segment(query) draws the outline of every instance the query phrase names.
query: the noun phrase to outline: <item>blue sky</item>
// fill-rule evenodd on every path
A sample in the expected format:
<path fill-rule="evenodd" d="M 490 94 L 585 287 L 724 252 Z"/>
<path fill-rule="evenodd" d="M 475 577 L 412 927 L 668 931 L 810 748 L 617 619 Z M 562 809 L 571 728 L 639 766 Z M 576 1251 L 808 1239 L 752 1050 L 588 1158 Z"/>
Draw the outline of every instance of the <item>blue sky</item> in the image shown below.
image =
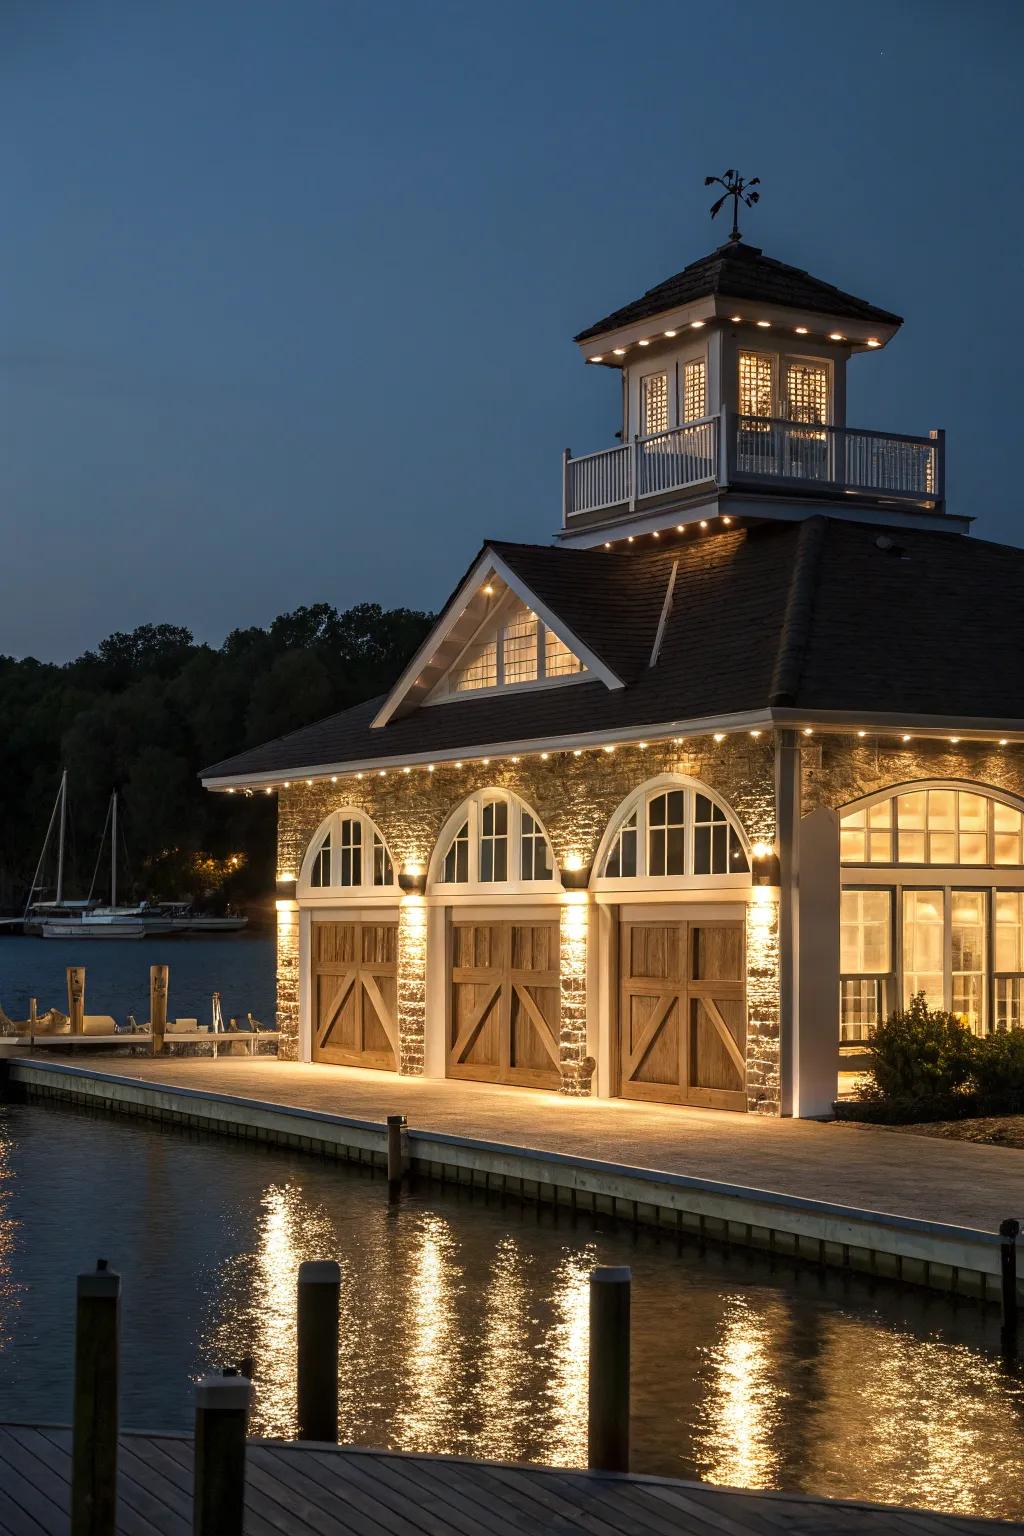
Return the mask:
<path fill-rule="evenodd" d="M 64 660 L 111 631 L 146 622 L 183 622 L 207 640 L 307 602 L 437 605 L 486 535 L 546 541 L 560 522 L 560 453 L 610 446 L 618 417 L 614 379 L 580 363 L 571 334 L 720 243 L 727 228 L 709 223 L 703 176 L 732 164 L 763 179 L 763 203 L 743 220 L 744 235 L 767 251 L 906 316 L 904 331 L 883 355 L 852 362 L 850 422 L 911 433 L 946 427 L 952 505 L 978 517 L 977 535 L 1023 543 L 1020 515 L 1020 306 L 1024 126 L 1015 76 L 1024 43 L 1024 8 L 1016 0 L 832 3 L 662 0 L 451 3 L 447 0 L 4 0 L 0 10 L 0 522 L 0 652 Z"/>

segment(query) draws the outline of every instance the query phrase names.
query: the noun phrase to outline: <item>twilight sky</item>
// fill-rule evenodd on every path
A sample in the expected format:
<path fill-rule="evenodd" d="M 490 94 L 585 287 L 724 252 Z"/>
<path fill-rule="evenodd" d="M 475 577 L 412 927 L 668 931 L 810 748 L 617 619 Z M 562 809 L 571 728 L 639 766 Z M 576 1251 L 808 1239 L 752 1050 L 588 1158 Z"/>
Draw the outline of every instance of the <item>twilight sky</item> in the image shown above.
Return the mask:
<path fill-rule="evenodd" d="M 915 433 L 946 427 L 951 503 L 978 516 L 977 535 L 1019 544 L 1024 130 L 1017 77 L 1024 37 L 1021 0 L 779 1 L 632 0 L 0 0 L 0 653 L 64 660 L 112 631 L 145 622 L 182 622 L 208 641 L 307 602 L 438 605 L 486 535 L 546 542 L 560 521 L 560 451 L 611 447 L 619 409 L 614 379 L 580 363 L 571 334 L 722 242 L 729 227 L 709 224 L 703 177 L 732 165 L 762 178 L 763 203 L 743 219 L 744 236 L 770 253 L 906 316 L 904 331 L 881 357 L 857 356 L 850 367 L 850 424 Z"/>

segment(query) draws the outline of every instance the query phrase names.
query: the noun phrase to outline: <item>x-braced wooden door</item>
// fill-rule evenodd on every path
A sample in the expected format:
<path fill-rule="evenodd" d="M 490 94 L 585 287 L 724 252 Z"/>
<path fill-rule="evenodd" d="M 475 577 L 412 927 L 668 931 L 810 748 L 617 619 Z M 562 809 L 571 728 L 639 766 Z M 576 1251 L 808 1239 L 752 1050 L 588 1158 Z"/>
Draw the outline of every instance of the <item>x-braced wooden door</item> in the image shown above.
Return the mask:
<path fill-rule="evenodd" d="M 399 1057 L 397 1012 L 397 924 L 392 921 L 314 921 L 311 925 L 313 1011 L 311 1052 L 313 1061 L 397 1070 Z"/>
<path fill-rule="evenodd" d="M 619 1095 L 643 1100 L 740 1110 L 746 1110 L 745 1077 L 746 1024 L 744 930 L 740 922 L 666 920 L 655 922 L 624 922 L 621 926 L 619 1042 Z"/>
<path fill-rule="evenodd" d="M 559 1087 L 559 930 L 557 922 L 500 922 L 454 921 L 451 930 L 450 1033 L 447 1071 L 449 1076 L 543 1088 Z"/>

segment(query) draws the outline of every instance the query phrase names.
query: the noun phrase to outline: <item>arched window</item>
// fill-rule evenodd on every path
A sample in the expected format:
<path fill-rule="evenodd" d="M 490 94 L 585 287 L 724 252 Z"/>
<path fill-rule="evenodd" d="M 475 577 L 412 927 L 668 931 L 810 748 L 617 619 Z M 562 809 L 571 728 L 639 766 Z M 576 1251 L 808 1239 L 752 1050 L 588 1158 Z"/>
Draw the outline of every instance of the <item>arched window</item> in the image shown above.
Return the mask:
<path fill-rule="evenodd" d="M 335 889 L 354 893 L 390 890 L 397 887 L 393 860 L 383 837 L 370 818 L 360 811 L 346 809 L 332 813 L 313 836 L 304 859 L 299 881 L 299 888 L 308 894 Z"/>
<path fill-rule="evenodd" d="M 1009 799 L 946 781 L 927 785 L 915 785 L 873 796 L 841 814 L 840 853 L 843 864 L 1024 866 L 1024 820 L 1021 809 Z"/>
<path fill-rule="evenodd" d="M 598 881 L 638 880 L 664 883 L 709 877 L 749 875 L 749 848 L 744 834 L 725 805 L 705 785 L 675 777 L 664 777 L 650 782 L 630 796 L 612 819 L 599 852 L 594 874 Z"/>
<path fill-rule="evenodd" d="M 439 839 L 431 867 L 431 886 L 518 889 L 530 890 L 559 883 L 549 839 L 538 817 L 517 795 L 498 788 L 476 791 L 448 821 Z"/>

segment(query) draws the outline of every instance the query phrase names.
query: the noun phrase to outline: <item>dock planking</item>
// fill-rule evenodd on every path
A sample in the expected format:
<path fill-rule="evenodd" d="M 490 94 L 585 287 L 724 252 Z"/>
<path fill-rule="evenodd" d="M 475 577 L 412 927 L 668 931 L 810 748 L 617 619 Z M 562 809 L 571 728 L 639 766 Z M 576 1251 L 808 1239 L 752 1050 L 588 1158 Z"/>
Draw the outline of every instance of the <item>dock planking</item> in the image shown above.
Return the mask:
<path fill-rule="evenodd" d="M 779 1536 L 783 1532 L 820 1536 L 977 1536 L 1024 1530 L 1021 1525 L 971 1517 L 782 1493 L 732 1490 L 668 1478 L 486 1462 L 463 1458 L 252 1439 L 247 1446 L 246 1536 L 480 1536 L 664 1536 Z M 0 1536 L 68 1536 L 72 1431 L 63 1426 L 0 1425 Z M 190 1536 L 192 1529 L 192 1442 L 186 1435 L 121 1433 L 117 1536 Z"/>

